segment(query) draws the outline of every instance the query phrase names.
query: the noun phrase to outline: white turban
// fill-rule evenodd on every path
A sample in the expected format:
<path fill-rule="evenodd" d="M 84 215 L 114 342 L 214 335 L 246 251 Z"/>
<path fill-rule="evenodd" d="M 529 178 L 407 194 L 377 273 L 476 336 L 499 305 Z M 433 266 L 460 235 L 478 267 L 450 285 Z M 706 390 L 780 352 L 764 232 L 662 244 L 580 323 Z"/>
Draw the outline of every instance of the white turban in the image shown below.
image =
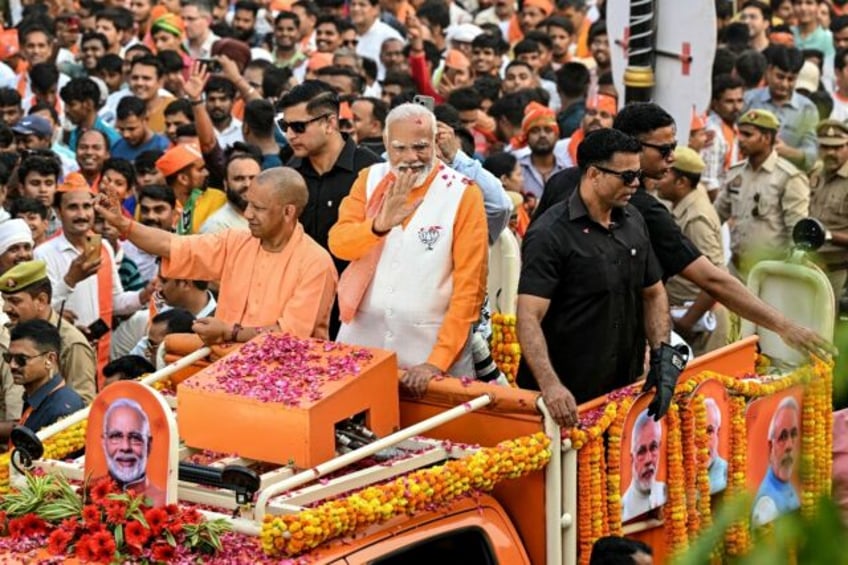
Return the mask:
<path fill-rule="evenodd" d="M 32 231 L 23 219 L 10 219 L 0 223 L 0 254 L 5 253 L 8 249 L 14 245 L 22 243 L 29 243 L 34 246 L 34 241 L 32 235 Z"/>

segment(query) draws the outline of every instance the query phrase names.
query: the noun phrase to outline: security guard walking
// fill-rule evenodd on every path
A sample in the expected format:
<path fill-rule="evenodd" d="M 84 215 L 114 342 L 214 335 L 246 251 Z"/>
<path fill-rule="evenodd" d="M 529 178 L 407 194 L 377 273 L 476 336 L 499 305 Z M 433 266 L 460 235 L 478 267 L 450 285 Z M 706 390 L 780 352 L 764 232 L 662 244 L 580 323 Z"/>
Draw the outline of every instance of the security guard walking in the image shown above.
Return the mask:
<path fill-rule="evenodd" d="M 752 267 L 761 260 L 781 257 L 790 247 L 792 229 L 798 221 L 808 216 L 810 193 L 807 177 L 789 161 L 779 156 L 776 149 L 779 122 L 775 115 L 765 110 L 757 109 L 746 112 L 738 122 L 740 149 L 748 158 L 729 168 L 725 182 L 714 204 L 721 220 L 730 222 L 732 264 L 743 281 Z"/>
<path fill-rule="evenodd" d="M 825 266 L 838 304 L 848 277 L 848 126 L 841 121 L 830 119 L 819 123 L 816 130 L 818 141 L 820 158 L 809 174 L 811 193 L 810 216 L 819 219 L 831 233 L 832 239 L 819 250 L 819 256 Z"/>
<path fill-rule="evenodd" d="M 678 227 L 717 268 L 725 269 L 724 253 L 721 232 L 721 222 L 709 198 L 706 188 L 700 184 L 702 174 L 707 166 L 696 150 L 683 146 L 678 146 L 675 151 L 670 175 L 666 175 L 657 185 L 659 196 L 671 203 L 671 212 Z M 675 328 L 686 340 L 698 356 L 727 344 L 727 312 L 722 305 L 706 295 L 705 300 L 697 300 L 702 291 L 697 285 L 678 274 L 665 282 Z"/>

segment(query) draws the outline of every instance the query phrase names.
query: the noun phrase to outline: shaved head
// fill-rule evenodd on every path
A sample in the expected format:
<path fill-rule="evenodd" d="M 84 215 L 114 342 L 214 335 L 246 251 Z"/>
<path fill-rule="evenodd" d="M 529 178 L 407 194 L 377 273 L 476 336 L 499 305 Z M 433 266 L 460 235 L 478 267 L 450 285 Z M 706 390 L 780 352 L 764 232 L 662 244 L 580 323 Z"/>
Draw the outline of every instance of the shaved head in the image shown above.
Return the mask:
<path fill-rule="evenodd" d="M 260 172 L 255 179 L 255 183 L 260 186 L 270 188 L 274 190 L 274 195 L 279 198 L 282 206 L 293 204 L 296 208 L 298 217 L 301 214 L 307 203 L 308 199 L 308 191 L 306 183 L 301 174 L 294 169 L 289 167 L 273 167 Z"/>

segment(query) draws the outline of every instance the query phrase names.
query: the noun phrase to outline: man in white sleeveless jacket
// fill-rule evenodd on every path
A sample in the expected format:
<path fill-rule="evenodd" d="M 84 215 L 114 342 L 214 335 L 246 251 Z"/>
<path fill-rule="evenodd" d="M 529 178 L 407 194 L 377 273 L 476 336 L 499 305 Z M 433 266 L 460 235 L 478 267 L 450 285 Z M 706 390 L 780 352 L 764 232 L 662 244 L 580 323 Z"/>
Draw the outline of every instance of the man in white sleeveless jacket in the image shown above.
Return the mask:
<path fill-rule="evenodd" d="M 396 351 L 400 368 L 406 369 L 402 382 L 414 395 L 422 395 L 432 377 L 445 372 L 455 376 L 474 376 L 469 337 L 473 323 L 477 320 L 486 287 L 488 242 L 486 218 L 481 190 L 469 179 L 436 160 L 436 119 L 430 111 L 417 104 L 402 104 L 388 114 L 384 136 L 389 162 L 376 164 L 362 171 L 340 206 L 338 221 L 329 233 L 329 247 L 334 256 L 351 261 L 338 286 L 342 325 L 337 339 L 341 342 Z"/>

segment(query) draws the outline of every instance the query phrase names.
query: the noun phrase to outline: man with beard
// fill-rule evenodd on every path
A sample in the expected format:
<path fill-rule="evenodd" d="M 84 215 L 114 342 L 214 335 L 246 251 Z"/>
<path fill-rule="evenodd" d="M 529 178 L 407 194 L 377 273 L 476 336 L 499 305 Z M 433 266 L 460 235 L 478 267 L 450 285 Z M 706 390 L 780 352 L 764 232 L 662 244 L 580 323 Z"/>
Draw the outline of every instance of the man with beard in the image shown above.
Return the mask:
<path fill-rule="evenodd" d="M 342 25 L 337 17 L 332 15 L 322 15 L 317 19 L 316 28 L 316 47 L 318 52 L 325 53 L 333 53 L 342 47 Z"/>
<path fill-rule="evenodd" d="M 800 505 L 798 494 L 792 482 L 793 475 L 801 444 L 799 417 L 800 408 L 796 398 L 787 395 L 777 406 L 770 422 L 768 432 L 768 468 L 755 497 L 752 512 L 752 526 L 759 527 L 772 521 L 779 516 L 798 509 Z"/>
<path fill-rule="evenodd" d="M 358 144 L 371 150 L 377 155 L 382 155 L 385 151 L 382 134 L 386 117 L 388 113 L 388 105 L 378 98 L 363 97 L 355 99 L 351 106 L 353 116 L 354 136 Z"/>
<path fill-rule="evenodd" d="M 212 21 L 212 3 L 208 0 L 183 0 L 181 4 L 180 16 L 185 23 L 186 42 L 185 46 L 193 59 L 208 59 L 211 55 L 212 46 L 219 38 L 210 28 Z"/>
<path fill-rule="evenodd" d="M 152 482 L 146 473 L 148 460 L 152 447 L 152 440 L 148 416 L 137 402 L 128 398 L 121 398 L 112 402 L 106 410 L 103 421 L 102 444 L 107 464 L 109 476 L 116 481 L 122 490 L 132 489 L 136 493 L 150 498 L 154 507 L 164 506 L 166 502 L 166 492 Z"/>
<path fill-rule="evenodd" d="M 628 521 L 664 504 L 667 498 L 666 485 L 656 480 L 662 441 L 662 428 L 660 423 L 650 418 L 647 409 L 639 414 L 634 424 L 631 437 L 632 475 L 630 484 L 622 498 L 622 521 Z"/>
<path fill-rule="evenodd" d="M 309 197 L 301 219 L 305 232 L 327 250 L 328 235 L 331 228 L 337 221 L 342 200 L 349 194 L 359 172 L 382 159 L 364 146 L 358 146 L 351 137 L 343 136 L 339 129 L 339 99 L 330 87 L 321 81 L 309 80 L 294 88 L 280 100 L 278 106 L 284 113 L 284 119 L 280 126 L 287 138 L 294 155 L 288 164 L 302 175 L 307 184 Z M 330 336 L 334 338 L 339 327 L 336 303 L 330 321 Z M 347 265 L 346 261 L 334 254 L 334 260 L 337 271 L 341 274 Z"/>
<path fill-rule="evenodd" d="M 617 102 L 614 97 L 604 94 L 598 94 L 586 100 L 586 108 L 580 127 L 572 135 L 561 143 L 557 143 L 554 153 L 559 153 L 565 167 L 574 167 L 577 163 L 577 149 L 587 134 L 602 128 L 611 128 L 617 111 Z M 562 149 L 565 149 L 565 155 L 562 154 Z"/>
<path fill-rule="evenodd" d="M 138 189 L 138 203 L 137 208 L 139 221 L 145 225 L 161 229 L 167 232 L 172 232 L 179 215 L 176 210 L 176 200 L 173 190 L 166 185 L 153 185 L 143 186 Z M 138 248 L 129 241 L 123 241 L 122 246 L 125 253 L 137 266 L 141 275 L 144 280 L 151 280 L 155 277 L 158 270 L 158 262 L 156 256 L 149 254 Z"/>
<path fill-rule="evenodd" d="M 31 231 L 23 220 L 17 219 L 10 219 L 0 223 L 0 274 L 4 273 L 19 263 L 32 260 L 33 238 Z M 23 390 L 21 386 L 14 383 L 7 363 L 1 363 L 0 368 L 0 388 L 2 392 L 0 396 L 0 422 L 15 420 L 19 419 L 22 409 L 22 402 Z M 0 343 L 5 348 L 8 343 L 8 333 L 6 329 L 9 320 L 4 312 L 0 317 Z M 2 303 L 2 296 L 0 296 L 0 303 Z"/>
<path fill-rule="evenodd" d="M 255 27 L 260 7 L 259 4 L 250 0 L 240 0 L 235 3 L 232 21 L 232 28 L 236 39 L 243 41 L 252 47 L 256 47 L 260 44 L 261 39 L 255 31 Z"/>
<path fill-rule="evenodd" d="M 78 139 L 84 131 L 91 129 L 98 129 L 107 135 L 111 144 L 116 143 L 121 137 L 114 129 L 101 120 L 97 113 L 101 95 L 100 89 L 92 79 L 85 77 L 71 79 L 60 91 L 61 98 L 64 103 L 65 113 L 67 120 L 76 126 L 70 133 L 68 140 L 68 146 L 72 151 L 76 151 Z"/>
<path fill-rule="evenodd" d="M 588 37 L 590 54 L 596 65 L 593 72 L 596 82 L 599 77 L 611 71 L 609 38 L 606 25 L 602 19 L 592 24 L 589 30 Z"/>
<path fill-rule="evenodd" d="M 227 202 L 204 222 L 199 231 L 200 234 L 206 234 L 215 233 L 229 229 L 235 229 L 248 230 L 248 223 L 244 215 L 247 205 L 245 196 L 250 185 L 261 170 L 260 162 L 252 155 L 244 153 L 234 153 L 229 159 L 226 166 L 226 175 L 224 186 L 227 198 Z"/>
<path fill-rule="evenodd" d="M 61 320 L 59 314 L 51 306 L 52 290 L 44 261 L 26 261 L 18 264 L 0 275 L 0 290 L 4 302 L 3 311 L 9 317 L 10 327 L 36 319 L 46 321 L 59 330 L 61 344 L 58 362 L 60 374 L 67 376 L 66 381 L 68 386 L 78 394 L 86 404 L 90 403 L 96 395 L 96 367 L 94 351 L 83 333 L 67 321 Z"/>
<path fill-rule="evenodd" d="M 833 288 L 837 304 L 842 296 L 848 275 L 848 209 L 845 205 L 848 200 L 848 126 L 843 122 L 831 119 L 820 122 L 817 128 L 820 160 L 811 171 L 809 176 L 811 189 L 810 215 L 822 221 L 832 237 L 818 252 L 818 256 L 824 264 Z"/>
<path fill-rule="evenodd" d="M 61 341 L 58 329 L 44 320 L 32 320 L 16 325 L 12 330 L 8 351 L 3 353 L 3 360 L 10 367 L 14 383 L 24 388 L 23 412 L 18 422 L 8 421 L 0 423 L 0 441 L 7 441 L 15 424 L 22 425 L 35 432 L 83 408 L 85 404 L 78 394 L 68 387 L 58 370 Z"/>
<path fill-rule="evenodd" d="M 716 77 L 713 81 L 711 105 L 707 120 L 707 131 L 712 133 L 713 141 L 702 153 L 706 166 L 703 177 L 703 181 L 713 201 L 725 179 L 728 169 L 740 159 L 738 144 L 738 132 L 736 126 L 737 122 L 741 116 L 743 105 L 744 84 L 737 78 L 727 74 Z"/>
<path fill-rule="evenodd" d="M 749 36 L 749 43 L 750 48 L 760 52 L 764 51 L 770 44 L 768 34 L 772 19 L 772 10 L 768 3 L 760 0 L 748 0 L 742 4 L 740 15 L 740 21 L 748 26 Z"/>
<path fill-rule="evenodd" d="M 469 337 L 474 323 L 478 320 L 484 295 L 488 247 L 487 226 L 482 193 L 473 182 L 436 160 L 437 123 L 434 114 L 420 104 L 399 104 L 387 115 L 385 139 L 389 160 L 362 170 L 339 209 L 339 220 L 329 232 L 329 246 L 336 257 L 351 262 L 339 283 L 339 302 L 342 324 L 337 341 L 397 351 L 399 366 L 405 370 L 401 383 L 415 396 L 423 395 L 431 378 L 444 373 L 458 376 L 474 374 Z"/>
<path fill-rule="evenodd" d="M 192 237 L 182 237 L 139 224 L 122 214 L 118 202 L 102 194 L 97 212 L 138 247 L 162 258 L 162 275 L 171 278 L 220 282 L 216 316 L 197 319 L 192 329 L 207 343 L 246 342 L 264 331 L 287 332 L 298 338 L 328 338 L 327 327 L 336 286 L 337 275 L 329 254 L 304 232 L 298 221 L 308 199 L 306 183 L 294 169 L 278 167 L 261 172 L 251 184 L 246 195 L 248 205 L 245 212 L 250 231 L 232 230 Z"/>
<path fill-rule="evenodd" d="M 833 346 L 814 332 L 795 323 L 751 293 L 738 279 L 725 270 L 717 267 L 704 256 L 691 241 L 682 234 L 668 208 L 648 192 L 645 180 L 630 200 L 646 221 L 653 250 L 663 270 L 663 280 L 679 274 L 696 284 L 702 291 L 697 300 L 716 300 L 740 316 L 776 333 L 790 346 L 808 354 L 826 357 L 834 351 Z M 641 143 L 640 164 L 645 179 L 654 183 L 668 174 L 674 161 L 675 139 L 675 123 L 673 118 L 658 105 L 651 103 L 631 103 L 620 110 L 614 121 L 614 128 L 637 138 Z M 579 182 L 580 168 L 572 167 L 554 176 L 547 184 L 533 221 L 539 218 L 554 204 L 569 197 Z"/>
<path fill-rule="evenodd" d="M 707 417 L 707 436 L 709 440 L 709 449 L 710 457 L 708 469 L 709 473 L 710 494 L 714 494 L 725 489 L 727 485 L 728 462 L 721 457 L 718 451 L 720 439 L 720 431 L 722 423 L 722 415 L 718 405 L 713 398 L 707 397 L 704 401 Z"/>
<path fill-rule="evenodd" d="M 242 130 L 242 122 L 233 116 L 233 107 L 236 94 L 236 89 L 232 82 L 221 76 L 211 76 L 204 89 L 206 102 L 206 108 L 213 124 L 218 142 L 221 148 L 225 150 L 235 143 L 244 141 Z"/>
<path fill-rule="evenodd" d="M 522 140 L 512 147 L 519 150 L 526 145 L 530 147 L 530 153 L 519 157 L 519 162 L 522 168 L 525 181 L 525 190 L 538 198 L 542 196 L 546 182 L 552 176 L 567 167 L 563 159 L 555 154 L 554 149 L 558 139 L 560 131 L 554 111 L 536 102 L 532 102 L 526 107 L 522 124 Z"/>
<path fill-rule="evenodd" d="M 69 174 L 56 194 L 56 205 L 62 224 L 62 232 L 37 248 L 34 254 L 35 258 L 45 261 L 53 292 L 52 307 L 75 315 L 75 323 L 85 335 L 89 335 L 89 326 L 101 319 L 108 328 L 112 327 L 113 316 L 129 315 L 147 303 L 155 288 L 152 284 L 139 291 L 124 291 L 118 271 L 118 265 L 111 246 L 103 240 L 98 256 L 89 249 L 89 238 L 94 222 L 94 203 L 95 193 L 78 173 Z M 107 333 L 96 341 L 98 371 L 109 361 L 109 345 L 111 334 Z"/>
<path fill-rule="evenodd" d="M 775 115 L 780 123 L 780 127 L 775 148 L 779 156 L 789 161 L 802 170 L 809 170 L 816 161 L 817 151 L 815 127 L 819 120 L 818 111 L 813 103 L 809 99 L 795 91 L 795 85 L 804 62 L 803 54 L 799 49 L 778 44 L 770 47 L 767 55 L 769 63 L 765 74 L 766 86 L 747 91 L 745 95 L 743 112 L 753 109 L 767 110 Z"/>
<path fill-rule="evenodd" d="M 199 148 L 193 144 L 182 144 L 171 148 L 156 162 L 156 166 L 165 178 L 168 185 L 173 191 L 178 203 L 179 218 L 176 228 L 176 233 L 181 235 L 197 233 L 207 218 L 226 203 L 226 196 L 223 191 L 205 186 L 209 174 Z"/>

